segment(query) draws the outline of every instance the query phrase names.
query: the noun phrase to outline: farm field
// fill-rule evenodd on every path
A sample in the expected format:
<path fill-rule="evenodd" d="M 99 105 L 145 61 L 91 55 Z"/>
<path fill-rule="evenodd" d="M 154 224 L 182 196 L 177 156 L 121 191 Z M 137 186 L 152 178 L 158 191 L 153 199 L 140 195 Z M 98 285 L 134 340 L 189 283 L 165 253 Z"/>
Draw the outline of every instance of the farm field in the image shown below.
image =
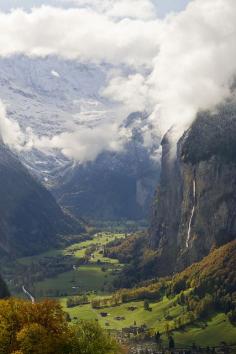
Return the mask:
<path fill-rule="evenodd" d="M 108 286 L 112 283 L 113 277 L 111 273 L 113 269 L 109 268 L 104 272 L 99 265 L 87 264 L 89 265 L 83 265 L 74 270 L 68 272 L 62 273 L 52 279 L 47 279 L 42 281 L 35 284 L 35 289 L 37 293 L 41 291 L 46 292 L 52 289 L 61 292 L 66 293 L 70 293 L 71 289 L 75 291 L 72 292 L 88 292 L 93 291 L 100 292 L 104 291 L 104 287 Z"/>
<path fill-rule="evenodd" d="M 117 239 L 124 238 L 126 234 L 122 233 L 114 233 L 104 232 L 106 233 L 101 232 L 96 234 L 90 239 L 85 241 L 74 243 L 73 245 L 69 246 L 64 249 L 53 249 L 38 255 L 27 257 L 19 258 L 17 262 L 24 264 L 30 264 L 37 261 L 47 258 L 55 257 L 60 256 L 73 256 L 76 258 L 81 258 L 85 255 L 85 251 L 91 246 L 97 246 L 98 248 L 104 246 L 108 243 L 113 241 Z M 115 260 L 110 259 L 106 258 L 107 262 L 111 262 L 112 264 Z"/>
<path fill-rule="evenodd" d="M 66 306 L 66 299 L 62 299 L 62 305 L 72 318 L 77 317 L 80 319 L 97 319 L 103 327 L 107 327 L 105 323 L 109 323 L 109 328 L 116 330 L 121 330 L 122 328 L 132 326 L 135 322 L 137 326 L 146 325 L 151 328 L 154 328 L 160 331 L 164 331 L 165 321 L 163 321 L 165 315 L 168 310 L 170 314 L 174 313 L 177 314 L 181 312 L 181 306 L 177 309 L 173 307 L 172 311 L 169 309 L 172 301 L 169 301 L 166 297 L 163 300 L 157 303 L 151 303 L 150 305 L 153 311 L 144 311 L 144 301 L 139 301 L 129 302 L 118 306 L 99 309 L 93 309 L 90 304 L 67 309 Z M 108 313 L 108 316 L 104 318 L 99 314 L 103 312 Z M 115 317 L 124 317 L 124 320 L 116 320 Z M 133 307 L 137 309 L 133 311 L 128 310 L 129 307 Z"/>
<path fill-rule="evenodd" d="M 166 331 L 170 325 L 185 313 L 185 308 L 176 302 L 176 298 L 169 298 L 165 297 L 159 301 L 151 301 L 149 305 L 151 310 L 145 310 L 144 301 L 132 301 L 115 306 L 110 306 L 97 309 L 92 307 L 91 303 L 68 308 L 67 300 L 78 295 L 86 294 L 89 302 L 103 297 L 108 298 L 114 290 L 113 281 L 123 266 L 118 260 L 104 257 L 103 252 L 106 245 L 111 242 L 129 236 L 123 233 L 116 233 L 102 232 L 96 234 L 87 240 L 79 241 L 63 249 L 55 249 L 36 256 L 20 258 L 15 262 L 14 267 L 5 265 L 5 271 L 14 268 L 18 284 L 12 284 L 10 280 L 14 276 L 11 272 L 5 277 L 9 282 L 9 287 L 14 295 L 26 298 L 22 290 L 22 284 L 38 299 L 46 297 L 56 298 L 61 304 L 65 312 L 69 314 L 73 324 L 80 320 L 97 320 L 102 327 L 112 331 L 117 331 L 134 326 L 140 327 L 144 325 L 153 332 L 160 331 L 163 343 L 167 343 Z M 177 330 L 173 332 L 176 345 L 180 347 L 190 346 L 193 342 L 201 346 L 219 345 L 223 340 L 230 344 L 236 344 L 236 328 L 229 321 L 224 313 L 213 314 L 211 319 L 185 326 L 183 330 Z"/>
<path fill-rule="evenodd" d="M 167 314 L 169 318 L 174 318 L 181 314 L 183 309 L 180 305 L 172 307 L 174 299 L 170 300 L 165 298 L 161 301 L 154 303 L 150 303 L 151 311 L 144 310 L 144 301 L 131 302 L 114 307 L 109 307 L 101 309 L 93 309 L 90 304 L 69 308 L 66 307 L 66 297 L 60 301 L 61 303 L 65 311 L 68 312 L 73 322 L 80 320 L 97 320 L 102 327 L 112 330 L 116 330 L 118 331 L 131 326 L 140 326 L 145 325 L 149 328 L 161 333 L 165 332 L 168 321 L 166 320 Z M 218 345 L 223 341 L 225 341 L 229 344 L 236 344 L 236 328 L 229 321 L 225 314 L 220 313 L 212 316 L 212 318 L 206 321 L 197 323 L 193 326 L 188 326 L 183 330 L 173 332 L 175 340 L 177 346 L 181 347 L 190 346 L 195 342 L 196 344 L 204 347 Z M 167 343 L 167 339 L 166 335 L 162 335 L 162 341 Z M 128 311 L 129 306 L 137 308 L 135 311 Z M 107 317 L 102 317 L 100 313 L 108 313 Z M 124 320 L 117 320 L 116 317 L 124 317 Z"/>
<path fill-rule="evenodd" d="M 85 241 L 78 242 L 63 249 L 54 249 L 44 253 L 30 257 L 19 258 L 12 264 L 7 264 L 3 266 L 3 271 L 5 278 L 8 282 L 10 290 L 14 295 L 26 297 L 22 292 L 22 286 L 25 285 L 37 298 L 46 297 L 57 297 L 73 295 L 79 292 L 90 292 L 107 293 L 113 290 L 112 285 L 115 274 L 121 269 L 122 265 L 115 259 L 111 259 L 103 256 L 103 250 L 105 245 L 115 240 L 126 237 L 124 233 L 116 233 L 102 232 L 96 234 L 89 239 Z M 12 278 L 16 280 L 12 283 Z"/>

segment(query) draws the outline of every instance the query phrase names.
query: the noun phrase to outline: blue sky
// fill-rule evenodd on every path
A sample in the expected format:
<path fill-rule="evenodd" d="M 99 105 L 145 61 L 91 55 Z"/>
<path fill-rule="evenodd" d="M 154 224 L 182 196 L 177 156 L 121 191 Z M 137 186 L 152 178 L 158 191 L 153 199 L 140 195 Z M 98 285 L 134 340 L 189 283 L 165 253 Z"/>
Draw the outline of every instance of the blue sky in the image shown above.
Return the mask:
<path fill-rule="evenodd" d="M 62 4 L 60 0 L 0 0 L 0 9 L 3 11 L 7 11 L 11 9 L 11 8 L 20 7 L 27 9 L 29 9 L 33 6 L 38 6 L 42 4 L 53 5 L 57 6 Z M 153 0 L 153 2 L 157 7 L 159 16 L 162 17 L 172 11 L 180 11 L 186 7 L 186 5 L 191 1 L 189 0 Z"/>
<path fill-rule="evenodd" d="M 156 0 L 153 2 L 157 5 L 159 17 L 160 16 L 164 17 L 163 16 L 171 11 L 179 11 L 183 10 L 190 1 L 191 0 Z"/>

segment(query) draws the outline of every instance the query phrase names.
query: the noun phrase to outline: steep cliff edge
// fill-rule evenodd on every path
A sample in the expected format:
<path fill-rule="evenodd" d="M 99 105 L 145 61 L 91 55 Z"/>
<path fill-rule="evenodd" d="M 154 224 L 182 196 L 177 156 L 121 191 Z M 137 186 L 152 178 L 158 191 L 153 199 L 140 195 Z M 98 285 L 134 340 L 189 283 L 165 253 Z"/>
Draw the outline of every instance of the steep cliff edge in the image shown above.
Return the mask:
<path fill-rule="evenodd" d="M 182 137 L 178 143 L 177 152 L 177 158 L 173 158 L 172 147 L 170 143 L 172 131 L 168 132 L 162 143 L 163 150 L 161 182 L 158 190 L 154 207 L 152 225 L 150 230 L 151 246 L 157 249 L 157 271 L 160 275 L 164 275 L 181 270 L 204 257 L 214 248 L 222 245 L 236 238 L 236 106 L 230 103 L 219 108 L 217 112 L 211 113 L 207 112 L 199 114 L 196 120 L 188 131 Z"/>

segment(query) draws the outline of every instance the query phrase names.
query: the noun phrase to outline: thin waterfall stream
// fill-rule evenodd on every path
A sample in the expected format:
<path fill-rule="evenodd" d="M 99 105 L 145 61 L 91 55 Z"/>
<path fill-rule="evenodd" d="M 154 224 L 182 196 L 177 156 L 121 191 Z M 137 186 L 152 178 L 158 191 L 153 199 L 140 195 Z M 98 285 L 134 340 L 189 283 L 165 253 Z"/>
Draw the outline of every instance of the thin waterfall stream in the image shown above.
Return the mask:
<path fill-rule="evenodd" d="M 193 184 L 193 205 L 190 218 L 188 226 L 188 232 L 187 236 L 186 245 L 187 249 L 189 247 L 189 243 L 191 235 L 192 220 L 194 215 L 195 209 L 196 193 L 196 181 L 194 177 Z"/>
<path fill-rule="evenodd" d="M 24 293 L 28 296 L 32 303 L 33 305 L 35 303 L 35 299 L 32 294 L 28 291 L 26 290 L 25 286 L 22 286 L 22 289 Z"/>

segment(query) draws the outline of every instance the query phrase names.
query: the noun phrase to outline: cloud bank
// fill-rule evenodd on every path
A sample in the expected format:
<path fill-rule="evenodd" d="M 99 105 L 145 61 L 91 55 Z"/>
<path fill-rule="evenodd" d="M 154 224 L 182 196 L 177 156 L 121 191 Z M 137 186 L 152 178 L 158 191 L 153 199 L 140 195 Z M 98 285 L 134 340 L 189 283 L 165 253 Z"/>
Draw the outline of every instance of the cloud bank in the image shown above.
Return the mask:
<path fill-rule="evenodd" d="M 101 92 L 104 96 L 121 104 L 130 112 L 140 110 L 149 112 L 151 121 L 157 135 L 163 136 L 170 127 L 175 124 L 178 138 L 194 119 L 198 111 L 204 109 L 211 109 L 231 95 L 231 86 L 236 73 L 236 0 L 193 0 L 183 12 L 176 14 L 172 14 L 160 21 L 156 18 L 151 2 L 146 0 L 114 1 L 106 1 L 76 0 L 79 8 L 68 10 L 44 6 L 29 13 L 17 10 L 9 14 L 0 13 L 0 55 L 5 56 L 20 53 L 31 56 L 59 55 L 66 58 L 89 62 L 109 63 L 116 66 L 124 64 L 130 68 L 131 74 L 113 74 L 107 85 Z M 51 139 L 34 139 L 34 144 L 40 148 L 40 144 L 47 144 L 52 147 L 61 149 L 65 154 L 82 160 L 91 159 L 96 155 L 95 151 L 120 148 L 120 141 L 115 143 L 113 138 L 119 131 L 111 125 L 106 128 L 90 132 L 89 137 L 82 132 L 66 133 Z M 132 17 L 130 13 L 130 4 L 136 1 L 137 8 Z M 90 143 L 91 150 L 84 148 L 84 135 Z M 15 125 L 15 129 L 19 136 L 18 129 Z M 104 6 L 98 9 L 99 4 Z"/>
<path fill-rule="evenodd" d="M 155 57 L 153 73 L 147 78 L 147 83 L 151 88 L 150 95 L 155 106 L 153 115 L 157 117 L 158 123 L 163 134 L 172 125 L 180 125 L 180 133 L 192 122 L 199 110 L 211 109 L 231 95 L 231 86 L 236 74 L 236 2 L 232 0 L 196 0 L 191 3 L 185 11 L 167 21 L 166 29 L 163 33 L 159 54 Z"/>
<path fill-rule="evenodd" d="M 61 3 L 72 4 L 77 6 L 81 8 L 88 8 L 93 10 L 99 13 L 106 14 L 104 15 L 118 19 L 126 17 L 134 19 L 138 19 L 147 20 L 152 19 L 156 17 L 156 9 L 152 1 L 148 0 L 128 0 L 130 1 L 124 0 L 61 0 Z"/>
<path fill-rule="evenodd" d="M 39 56 L 44 57 L 50 55 L 56 55 L 61 56 L 67 59 L 76 59 L 85 62 L 107 62 L 115 64 L 128 64 L 136 67 L 142 65 L 149 65 L 157 51 L 158 45 L 158 38 L 160 31 L 160 22 L 156 20 L 147 21 L 140 19 L 136 19 L 124 18 L 117 21 L 106 14 L 97 12 L 93 9 L 89 8 L 78 8 L 64 9 L 45 6 L 33 9 L 30 13 L 19 10 L 15 10 L 10 13 L 0 13 L 0 56 L 9 56 L 15 54 L 24 54 L 30 56 Z"/>
<path fill-rule="evenodd" d="M 83 126 L 75 132 L 66 132 L 50 138 L 45 136 L 40 138 L 36 136 L 31 139 L 31 144 L 33 147 L 46 152 L 51 149 L 58 149 L 67 157 L 71 159 L 77 160 L 81 163 L 84 163 L 88 161 L 93 161 L 98 155 L 104 151 L 115 151 L 117 152 L 122 150 L 127 138 L 127 136 L 125 132 L 119 129 L 119 125 L 115 123 L 101 124 L 97 127 L 91 128 Z"/>
<path fill-rule="evenodd" d="M 236 2 L 232 0 L 203 0 L 195 0 L 190 3 L 186 10 L 178 14 L 170 16 L 162 23 L 162 29 L 159 42 L 159 50 L 152 63 L 153 67 L 151 74 L 145 77 L 134 75 L 127 78 L 121 77 L 111 80 L 109 86 L 104 90 L 104 94 L 109 97 L 114 97 L 135 109 L 138 101 L 142 108 L 148 110 L 151 114 L 150 119 L 162 136 L 173 125 L 179 128 L 179 132 L 176 136 L 176 140 L 191 123 L 199 110 L 212 109 L 231 95 L 231 86 L 235 78 L 236 70 Z"/>

